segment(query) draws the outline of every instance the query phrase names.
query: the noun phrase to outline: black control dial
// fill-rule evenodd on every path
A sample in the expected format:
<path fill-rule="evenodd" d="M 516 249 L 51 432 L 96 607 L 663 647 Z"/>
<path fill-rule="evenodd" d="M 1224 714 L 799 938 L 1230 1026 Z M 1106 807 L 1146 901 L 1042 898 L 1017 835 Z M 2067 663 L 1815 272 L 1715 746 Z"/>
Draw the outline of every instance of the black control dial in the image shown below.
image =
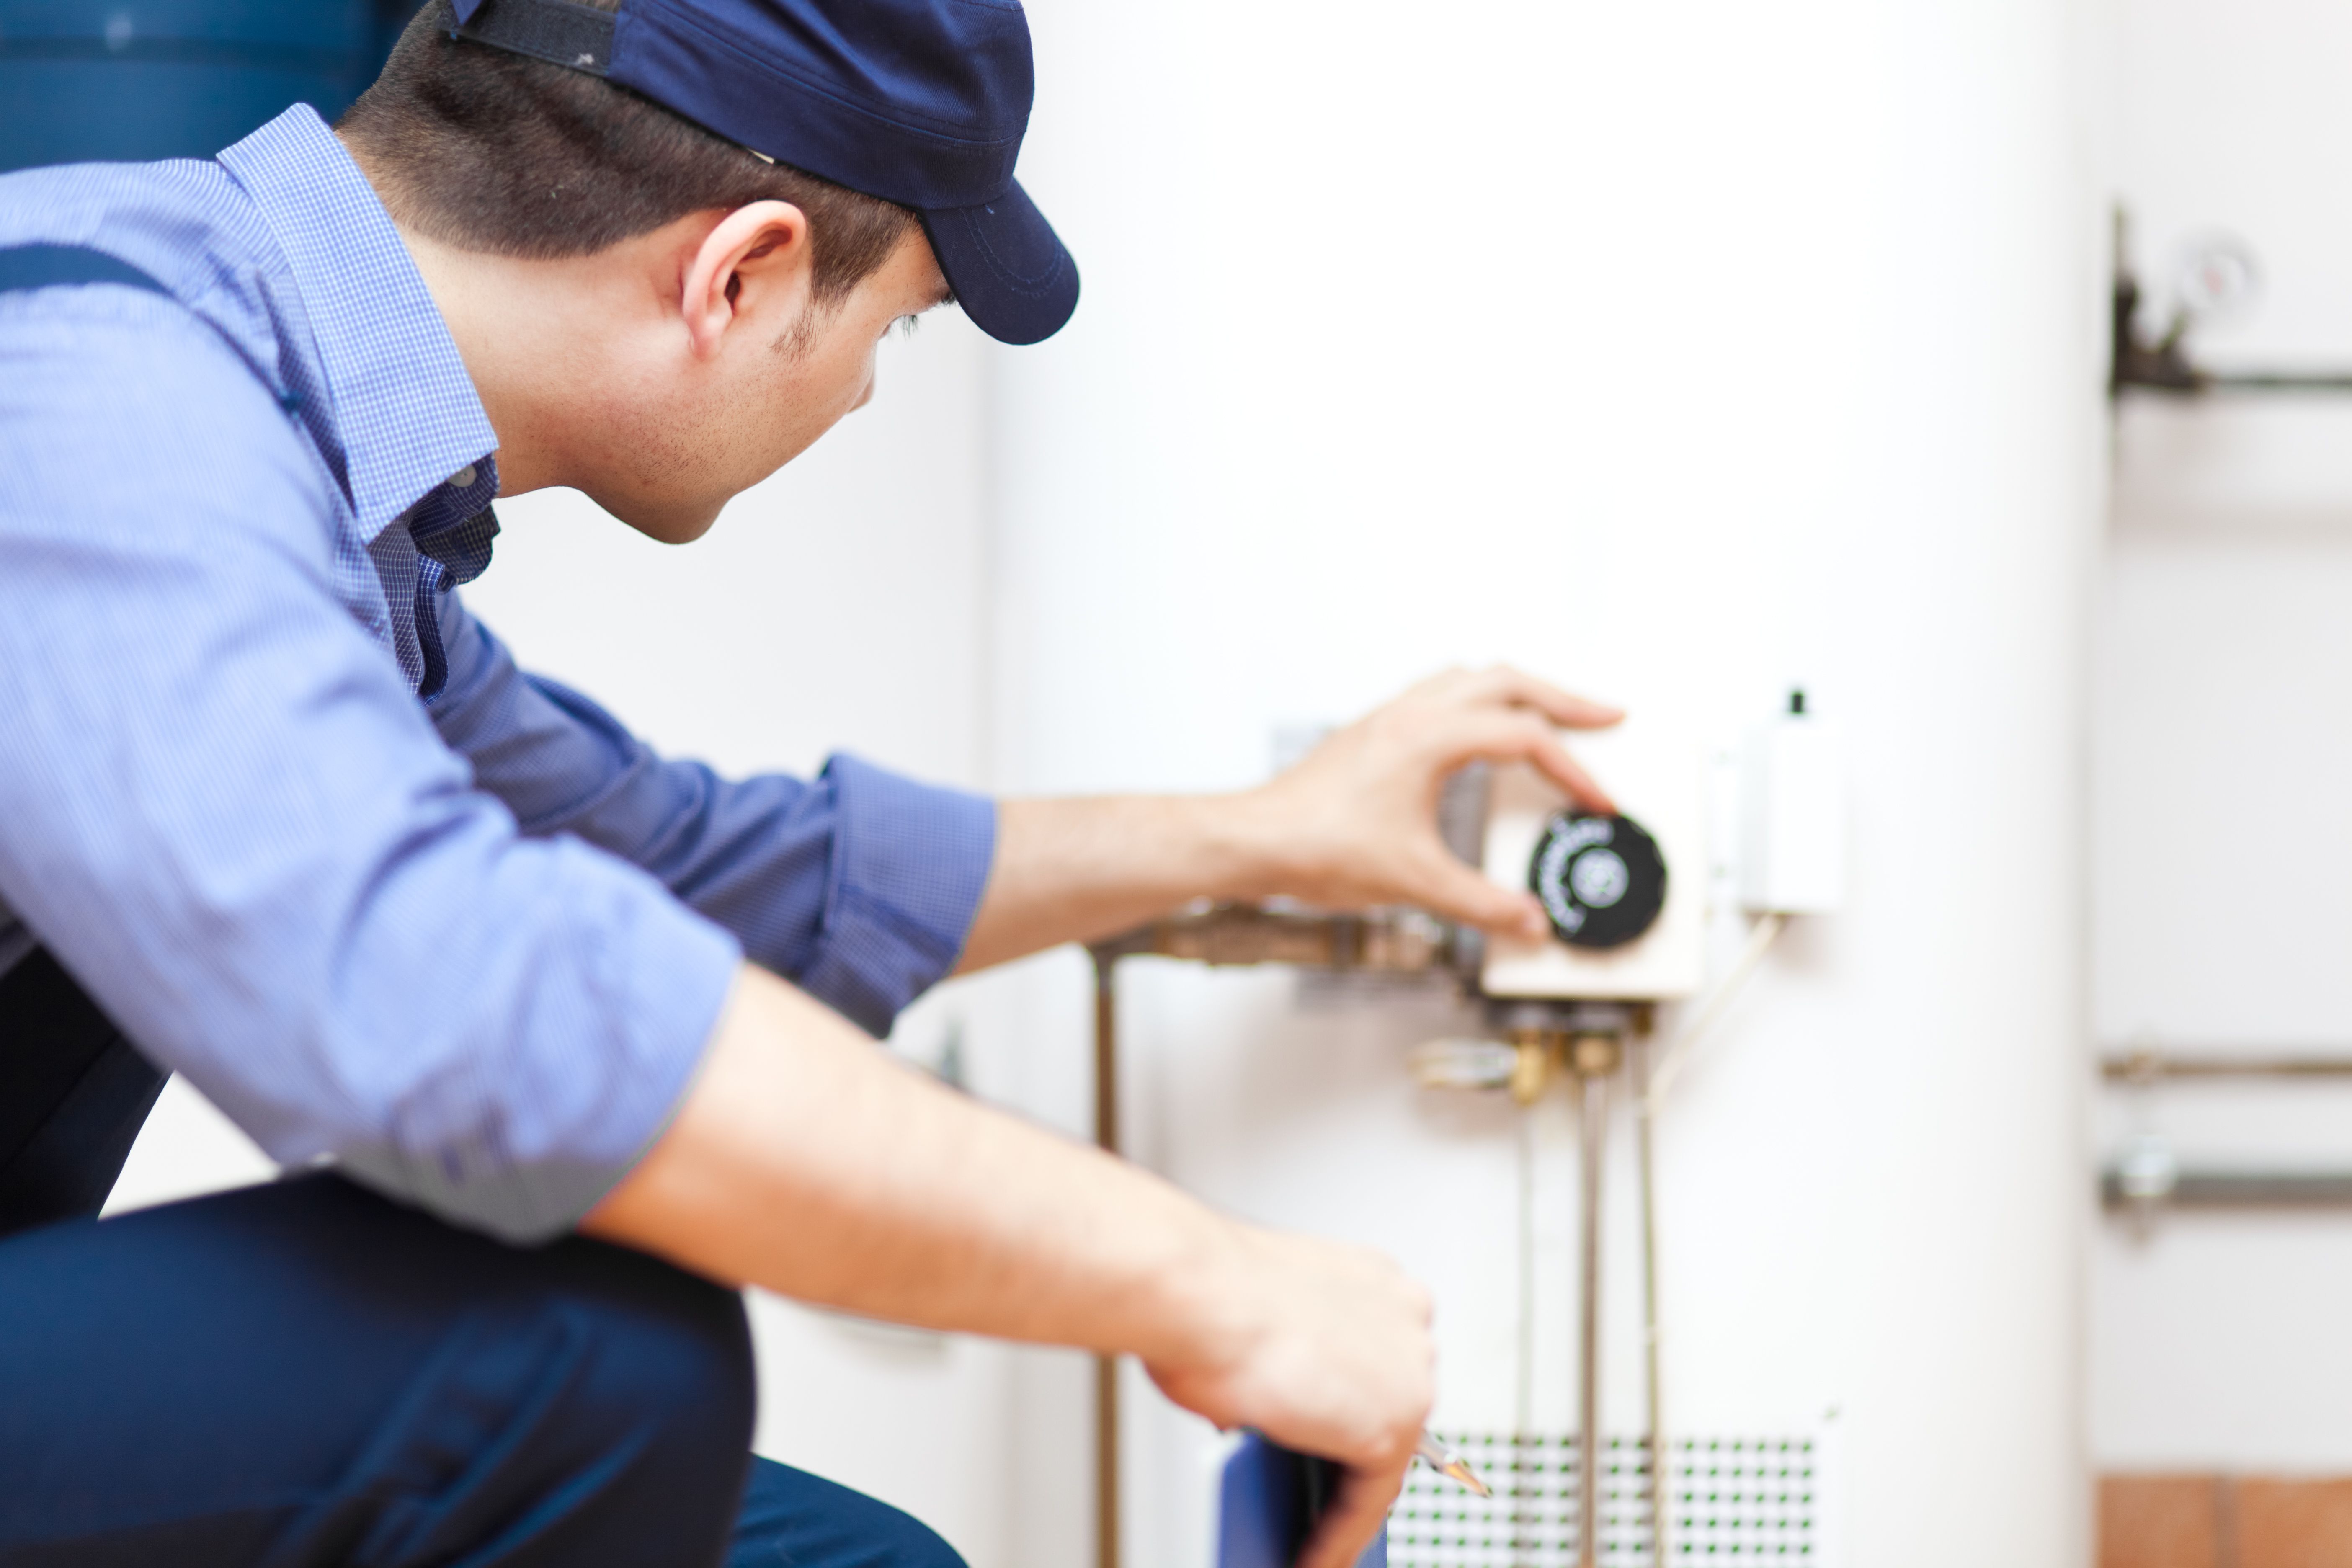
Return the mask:
<path fill-rule="evenodd" d="M 1528 885 L 1541 902 L 1558 938 L 1570 945 L 1592 949 L 1614 948 L 1634 940 L 1650 929 L 1662 910 L 1667 889 L 1667 868 L 1658 845 L 1647 831 L 1625 816 L 1562 812 L 1549 820 L 1530 863 Z"/>

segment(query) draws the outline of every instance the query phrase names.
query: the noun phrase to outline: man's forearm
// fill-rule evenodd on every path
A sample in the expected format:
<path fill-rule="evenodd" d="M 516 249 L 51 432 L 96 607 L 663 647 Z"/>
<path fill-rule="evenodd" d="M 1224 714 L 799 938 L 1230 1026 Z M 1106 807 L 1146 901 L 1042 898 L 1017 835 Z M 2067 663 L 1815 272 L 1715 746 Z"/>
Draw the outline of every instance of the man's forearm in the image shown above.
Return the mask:
<path fill-rule="evenodd" d="M 955 1094 L 896 1062 L 836 1016 L 766 973 L 746 965 L 699 1075 L 673 1123 L 643 1161 L 583 1222 L 584 1231 L 654 1252 L 713 1279 L 760 1285 L 803 1300 L 925 1326 L 1186 1360 L 1215 1355 L 1216 1303 L 1201 1299 L 1241 1242 L 1241 1229 L 1143 1172 Z"/>
<path fill-rule="evenodd" d="M 1354 1470 L 1335 1535 L 1314 1550 L 1317 1568 L 1353 1562 L 1397 1490 L 1431 1399 L 1430 1300 L 1383 1258 L 1349 1247 L 1257 1229 L 1218 1215 L 1147 1173 L 958 1096 L 891 1060 L 845 1022 L 773 977 L 747 965 L 683 1106 L 647 1155 L 583 1222 L 583 1232 L 656 1254 L 716 1280 L 758 1284 L 806 1301 L 919 1325 L 1137 1355 L 1170 1398 L 1222 1426 L 1252 1426 L 1291 1446 L 1339 1459 Z"/>
<path fill-rule="evenodd" d="M 1555 727 L 1601 728 L 1618 721 L 1619 710 L 1576 697 L 1505 668 L 1439 675 L 1325 739 L 1306 759 L 1264 786 L 1227 795 L 1011 801 L 1000 805 L 996 856 L 958 969 L 966 973 L 1059 943 L 1110 935 L 1197 897 L 1244 899 L 1288 893 L 1333 909 L 1408 903 L 1495 931 L 1539 936 L 1549 926 L 1531 894 L 1494 884 L 1454 857 L 1436 833 L 1435 805 L 1447 775 L 1472 760 L 1528 763 L 1587 810 L 1610 811 L 1610 800 L 1559 744 Z"/>
<path fill-rule="evenodd" d="M 1149 796 L 1007 801 L 1000 804 L 996 860 L 957 969 L 965 973 L 1064 942 L 1108 936 L 1198 897 L 1246 898 L 1283 890 L 1277 843 L 1256 795 L 1230 795 L 1183 797 Z"/>

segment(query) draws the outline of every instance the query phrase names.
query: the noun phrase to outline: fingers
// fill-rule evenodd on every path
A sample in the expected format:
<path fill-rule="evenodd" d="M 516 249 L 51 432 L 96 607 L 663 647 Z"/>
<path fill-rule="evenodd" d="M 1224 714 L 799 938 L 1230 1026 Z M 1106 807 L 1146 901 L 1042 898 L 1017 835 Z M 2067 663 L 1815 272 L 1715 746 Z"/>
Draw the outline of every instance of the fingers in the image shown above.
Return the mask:
<path fill-rule="evenodd" d="M 1609 795 L 1562 747 L 1546 721 L 1522 712 L 1499 711 L 1482 714 L 1455 736 L 1459 760 L 1522 761 L 1530 763 L 1564 791 L 1574 802 L 1591 811 L 1613 814 L 1615 807 Z"/>
<path fill-rule="evenodd" d="M 1548 735 L 1525 757 L 1578 804 L 1593 812 L 1613 814 L 1616 808 L 1612 800 L 1590 774 L 1554 740 Z"/>
<path fill-rule="evenodd" d="M 1147 1369 L 1169 1397 L 1224 1427 L 1249 1426 L 1298 1453 L 1332 1457 L 1344 1467 L 1322 1521 L 1299 1562 L 1316 1568 L 1349 1568 L 1373 1538 L 1400 1488 L 1433 1399 L 1432 1302 L 1427 1291 L 1377 1253 L 1340 1244 L 1236 1226 L 1228 1259 L 1244 1270 L 1211 1292 L 1222 1307 L 1236 1306 L 1255 1326 L 1234 1350 L 1200 1363 L 1146 1362 Z"/>
<path fill-rule="evenodd" d="M 1474 868 L 1445 854 L 1425 869 L 1423 885 L 1414 901 L 1435 913 L 1498 935 L 1541 938 L 1549 932 L 1549 920 L 1534 896 L 1499 886 Z"/>
<path fill-rule="evenodd" d="M 1605 728 L 1619 722 L 1625 716 L 1622 710 L 1570 693 L 1509 666 L 1498 665 L 1481 670 L 1461 674 L 1453 690 L 1465 700 L 1530 709 L 1561 727 L 1582 729 Z"/>
<path fill-rule="evenodd" d="M 1298 1568 L 1352 1568 L 1380 1531 L 1402 1487 L 1405 1466 L 1374 1472 L 1348 1468 L 1342 1474 L 1338 1494 L 1325 1513 L 1298 1560 Z"/>

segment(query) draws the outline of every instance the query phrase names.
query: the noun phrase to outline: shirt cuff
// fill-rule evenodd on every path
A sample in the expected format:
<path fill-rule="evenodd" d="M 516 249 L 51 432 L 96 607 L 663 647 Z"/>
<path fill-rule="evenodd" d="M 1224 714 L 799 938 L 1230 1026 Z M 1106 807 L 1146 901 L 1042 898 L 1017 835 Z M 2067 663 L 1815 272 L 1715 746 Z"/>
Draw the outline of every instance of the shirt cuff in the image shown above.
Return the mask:
<path fill-rule="evenodd" d="M 835 795 L 837 821 L 824 919 L 814 959 L 795 979 L 800 986 L 877 1037 L 886 1035 L 898 1011 L 952 970 L 963 948 L 992 866 L 997 825 L 993 801 L 967 792 L 918 784 L 844 753 L 830 759 L 824 774 Z"/>

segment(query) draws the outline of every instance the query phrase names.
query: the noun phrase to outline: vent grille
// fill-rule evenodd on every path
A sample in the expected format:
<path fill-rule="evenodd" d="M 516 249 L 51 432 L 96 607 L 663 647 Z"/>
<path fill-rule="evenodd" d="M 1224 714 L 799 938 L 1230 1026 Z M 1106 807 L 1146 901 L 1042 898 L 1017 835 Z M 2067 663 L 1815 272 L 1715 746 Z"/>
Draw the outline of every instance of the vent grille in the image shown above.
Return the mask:
<path fill-rule="evenodd" d="M 1578 1446 L 1573 1436 L 1439 1433 L 1493 1488 L 1496 1496 L 1485 1500 L 1417 1466 L 1391 1517 L 1389 1559 L 1393 1568 L 1575 1568 L 1578 1547 Z M 1819 1563 L 1825 1560 L 1816 1518 L 1820 1484 L 1818 1446 L 1810 1436 L 1690 1437 L 1671 1442 L 1668 1563 Z M 1615 1437 L 1601 1450 L 1600 1560 L 1604 1568 L 1653 1568 L 1647 1445 L 1639 1437 Z"/>

